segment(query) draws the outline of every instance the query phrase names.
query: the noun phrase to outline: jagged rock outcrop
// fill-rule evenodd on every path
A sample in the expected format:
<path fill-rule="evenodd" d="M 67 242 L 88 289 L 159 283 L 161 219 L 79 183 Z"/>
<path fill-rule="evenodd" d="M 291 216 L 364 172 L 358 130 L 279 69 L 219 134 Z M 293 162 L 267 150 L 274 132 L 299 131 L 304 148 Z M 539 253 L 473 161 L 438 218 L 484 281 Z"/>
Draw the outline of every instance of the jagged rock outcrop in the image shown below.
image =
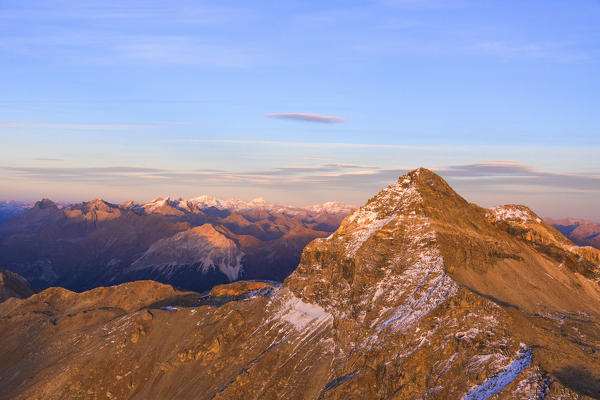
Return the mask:
<path fill-rule="evenodd" d="M 0 353 L 0 384 L 5 390 L 0 398 L 30 399 L 89 398 L 310 399 L 517 399 L 548 398 L 575 399 L 600 397 L 600 286 L 597 280 L 599 265 L 571 252 L 569 243 L 530 211 L 512 206 L 491 211 L 466 202 L 434 173 L 421 168 L 402 177 L 344 219 L 338 231 L 326 238 L 316 239 L 304 249 L 299 267 L 280 287 L 255 291 L 234 301 L 209 303 L 198 297 L 198 307 L 168 307 L 169 297 L 159 302 L 147 301 L 136 311 L 129 308 L 117 316 L 94 311 L 93 324 L 66 324 L 73 318 L 87 318 L 83 314 L 63 311 L 71 308 L 44 291 L 25 300 L 10 299 L 0 306 L 2 352 L 10 352 L 10 362 Z M 43 299 L 45 313 L 28 312 Z M 126 290 L 117 288 L 115 295 L 127 296 Z M 515 209 L 527 215 L 525 222 L 519 217 Z M 28 326 L 28 338 L 20 333 Z"/>

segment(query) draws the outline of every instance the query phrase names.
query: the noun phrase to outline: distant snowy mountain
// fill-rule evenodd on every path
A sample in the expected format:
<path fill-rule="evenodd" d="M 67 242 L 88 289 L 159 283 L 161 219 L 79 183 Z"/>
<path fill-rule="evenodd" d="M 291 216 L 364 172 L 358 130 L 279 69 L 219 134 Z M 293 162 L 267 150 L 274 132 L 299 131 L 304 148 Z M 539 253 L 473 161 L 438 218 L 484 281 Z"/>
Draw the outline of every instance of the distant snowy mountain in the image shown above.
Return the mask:
<path fill-rule="evenodd" d="M 172 214 L 177 214 L 177 210 L 184 213 L 193 213 L 211 208 L 215 208 L 221 210 L 230 210 L 243 211 L 259 209 L 292 215 L 318 213 L 341 214 L 346 214 L 357 207 L 337 202 L 328 202 L 321 204 L 307 207 L 287 206 L 273 204 L 269 203 L 262 197 L 254 199 L 248 202 L 238 199 L 221 200 L 211 196 L 205 195 L 187 200 L 186 199 L 158 198 L 145 204 L 140 204 L 130 201 L 123 204 L 124 207 L 133 209 L 144 210 L 148 213 L 161 213 L 168 212 Z"/>
<path fill-rule="evenodd" d="M 0 226 L 0 265 L 21 274 L 36 287 L 61 286 L 74 290 L 82 290 L 134 280 L 150 279 L 188 289 L 207 290 L 215 285 L 242 279 L 261 279 L 281 281 L 291 273 L 298 263 L 303 247 L 314 239 L 327 236 L 337 228 L 344 217 L 353 207 L 333 202 L 307 208 L 273 205 L 260 198 L 247 202 L 238 199 L 220 200 L 211 196 L 202 196 L 191 199 L 158 198 L 145 204 L 129 201 L 119 205 L 99 199 L 81 203 L 61 206 L 47 199 L 39 201 L 31 208 Z"/>
<path fill-rule="evenodd" d="M 0 224 L 13 217 L 20 215 L 33 205 L 27 202 L 7 201 L 0 201 Z"/>

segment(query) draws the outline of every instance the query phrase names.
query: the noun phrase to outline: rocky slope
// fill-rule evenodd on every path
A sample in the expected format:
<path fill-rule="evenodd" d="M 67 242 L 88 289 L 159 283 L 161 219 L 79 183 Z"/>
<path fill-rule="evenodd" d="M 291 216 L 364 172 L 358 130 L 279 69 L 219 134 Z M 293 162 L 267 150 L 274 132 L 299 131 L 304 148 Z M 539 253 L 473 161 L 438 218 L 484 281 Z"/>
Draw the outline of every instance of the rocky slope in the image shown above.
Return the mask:
<path fill-rule="evenodd" d="M 600 223 L 582 219 L 571 218 L 557 219 L 546 218 L 545 220 L 577 245 L 582 246 L 591 246 L 600 249 Z"/>
<path fill-rule="evenodd" d="M 128 268 L 126 272 L 134 276 L 138 276 L 146 274 L 151 275 L 157 274 L 165 277 L 176 284 L 183 285 L 187 281 L 204 277 L 210 273 L 215 274 L 221 274 L 231 282 L 238 280 L 242 272 L 242 260 L 245 254 L 241 249 L 238 243 L 229 237 L 224 228 L 216 228 L 208 223 L 182 232 L 170 237 L 159 240 L 151 245 L 149 249 Z"/>
<path fill-rule="evenodd" d="M 125 285 L 76 295 L 52 288 L 24 300 L 10 299 L 0 305 L 2 324 L 0 358 L 0 398 L 29 399 L 89 398 L 312 399 L 533 399 L 544 398 L 567 399 L 600 398 L 600 268 L 592 255 L 574 253 L 572 244 L 528 209 L 517 205 L 488 210 L 466 202 L 434 173 L 421 168 L 402 177 L 345 218 L 335 234 L 315 240 L 304 249 L 299 267 L 281 286 L 238 284 L 230 289 L 218 287 L 211 296 L 229 296 L 228 301 L 212 301 L 159 286 L 150 291 Z M 127 304 L 133 296 L 137 304 Z"/>
<path fill-rule="evenodd" d="M 6 270 L 0 268 L 0 302 L 12 297 L 21 298 L 26 298 L 35 293 L 34 289 L 29 284 L 26 279 L 13 272 Z"/>
<path fill-rule="evenodd" d="M 203 291 L 217 284 L 230 282 L 241 278 L 252 279 L 283 280 L 297 266 L 302 248 L 314 238 L 326 236 L 336 229 L 350 207 L 332 202 L 306 209 L 271 205 L 259 199 L 248 203 L 238 200 L 222 201 L 206 196 L 190 200 L 159 199 L 142 205 L 131 202 L 122 205 L 112 204 L 99 199 L 93 201 L 61 207 L 47 199 L 38 202 L 30 209 L 0 226 L 0 264 L 24 276 L 36 287 L 60 286 L 77 291 L 134 280 L 150 279 L 188 289 Z"/>

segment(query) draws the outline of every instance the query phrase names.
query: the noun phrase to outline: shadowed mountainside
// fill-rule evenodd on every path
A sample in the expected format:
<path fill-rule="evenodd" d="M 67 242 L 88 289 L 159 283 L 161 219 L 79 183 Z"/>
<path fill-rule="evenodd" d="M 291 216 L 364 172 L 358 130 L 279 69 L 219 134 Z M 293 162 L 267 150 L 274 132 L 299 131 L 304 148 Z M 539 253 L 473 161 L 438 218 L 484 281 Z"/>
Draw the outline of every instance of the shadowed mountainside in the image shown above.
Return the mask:
<path fill-rule="evenodd" d="M 47 199 L 37 202 L 32 208 L 0 225 L 0 265 L 24 276 L 36 287 L 60 286 L 78 291 L 135 280 L 150 279 L 188 289 L 203 291 L 217 284 L 243 279 L 261 279 L 281 281 L 292 272 L 299 260 L 302 248 L 314 238 L 327 236 L 336 229 L 342 219 L 351 208 L 337 203 L 330 203 L 306 209 L 271 205 L 260 200 L 248 203 L 232 200 L 223 204 L 217 200 L 206 197 L 190 200 L 159 199 L 143 205 L 131 202 L 121 205 L 112 204 L 99 199 L 62 208 Z"/>
<path fill-rule="evenodd" d="M 30 296 L 36 292 L 29 284 L 25 278 L 13 272 L 6 270 L 0 268 L 0 302 L 12 297 L 21 298 L 25 298 Z"/>
<path fill-rule="evenodd" d="M 32 206 L 26 202 L 8 201 L 0 201 L 0 224 L 16 216 L 20 215 Z"/>

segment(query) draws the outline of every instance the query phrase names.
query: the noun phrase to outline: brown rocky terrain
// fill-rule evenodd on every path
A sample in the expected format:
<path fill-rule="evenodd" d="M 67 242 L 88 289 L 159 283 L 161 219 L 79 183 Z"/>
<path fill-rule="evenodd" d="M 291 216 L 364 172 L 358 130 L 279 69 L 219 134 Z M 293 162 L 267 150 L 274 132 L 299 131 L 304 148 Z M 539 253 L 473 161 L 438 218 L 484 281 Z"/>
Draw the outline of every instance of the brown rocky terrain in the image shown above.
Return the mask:
<path fill-rule="evenodd" d="M 284 280 L 298 264 L 303 247 L 315 238 L 327 236 L 334 231 L 349 210 L 348 206 L 332 203 L 305 209 L 270 205 L 262 201 L 249 202 L 231 201 L 222 204 L 216 199 L 204 197 L 191 200 L 159 199 L 142 205 L 131 202 L 122 205 L 112 204 L 99 199 L 84 203 L 61 207 L 49 200 L 38 201 L 32 208 L 0 225 L 0 265 L 22 275 L 37 287 L 59 286 L 78 291 L 130 281 L 150 279 L 188 289 L 200 291 L 208 290 L 216 284 L 231 282 L 240 279 Z"/>
<path fill-rule="evenodd" d="M 212 288 L 209 295 L 216 297 L 222 297 L 227 296 L 231 297 L 236 296 L 242 296 L 254 291 L 257 291 L 271 286 L 268 282 L 254 281 L 239 281 L 235 283 L 222 285 L 218 285 Z"/>
<path fill-rule="evenodd" d="M 600 275 L 596 252 L 578 253 L 575 246 L 526 207 L 509 205 L 489 210 L 466 202 L 435 174 L 422 168 L 403 176 L 344 219 L 338 231 L 327 237 L 314 240 L 304 249 L 298 268 L 279 286 L 240 282 L 232 287 L 218 287 L 208 295 L 178 292 L 170 287 L 150 282 L 136 282 L 77 294 L 53 287 L 26 299 L 11 298 L 0 304 L 0 383 L 2 399 L 52 399 L 75 398 L 106 399 L 243 399 L 575 399 L 600 398 Z M 222 294 L 228 301 L 214 301 Z"/>
<path fill-rule="evenodd" d="M 587 220 L 584 219 L 572 218 L 559 219 L 545 218 L 546 221 L 577 245 L 582 246 L 591 246 L 600 249 L 600 223 Z"/>

